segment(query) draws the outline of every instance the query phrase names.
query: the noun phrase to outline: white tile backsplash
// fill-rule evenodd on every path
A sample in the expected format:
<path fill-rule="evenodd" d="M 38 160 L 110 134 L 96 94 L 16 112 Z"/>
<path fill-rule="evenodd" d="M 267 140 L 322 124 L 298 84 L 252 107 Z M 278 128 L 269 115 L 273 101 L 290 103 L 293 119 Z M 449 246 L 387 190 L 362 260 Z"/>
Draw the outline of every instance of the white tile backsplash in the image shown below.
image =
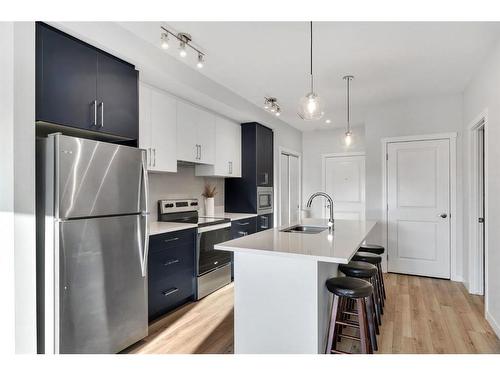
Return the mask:
<path fill-rule="evenodd" d="M 224 198 L 224 178 L 206 177 L 199 177 L 195 176 L 195 169 L 194 165 L 178 164 L 178 173 L 149 173 L 149 186 L 151 221 L 157 221 L 157 202 L 161 199 L 178 199 L 197 198 L 199 201 L 200 215 L 204 215 L 204 199 L 202 195 L 203 190 L 206 183 L 215 184 L 218 192 L 215 198 L 215 212 L 223 212 Z"/>

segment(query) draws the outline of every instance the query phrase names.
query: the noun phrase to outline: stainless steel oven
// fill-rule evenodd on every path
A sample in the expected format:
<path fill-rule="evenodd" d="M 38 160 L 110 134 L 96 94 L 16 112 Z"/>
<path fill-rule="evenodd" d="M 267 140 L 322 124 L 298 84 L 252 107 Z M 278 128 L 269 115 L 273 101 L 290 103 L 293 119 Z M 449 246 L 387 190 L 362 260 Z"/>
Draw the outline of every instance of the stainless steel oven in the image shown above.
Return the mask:
<path fill-rule="evenodd" d="M 231 282 L 231 253 L 226 251 L 214 250 L 214 245 L 231 240 L 231 222 L 226 223 L 204 226 L 198 228 L 197 254 L 198 263 L 197 268 L 197 299 L 200 299 Z"/>
<path fill-rule="evenodd" d="M 261 215 L 264 214 L 268 214 L 273 213 L 273 187 L 257 187 L 257 213 Z"/>

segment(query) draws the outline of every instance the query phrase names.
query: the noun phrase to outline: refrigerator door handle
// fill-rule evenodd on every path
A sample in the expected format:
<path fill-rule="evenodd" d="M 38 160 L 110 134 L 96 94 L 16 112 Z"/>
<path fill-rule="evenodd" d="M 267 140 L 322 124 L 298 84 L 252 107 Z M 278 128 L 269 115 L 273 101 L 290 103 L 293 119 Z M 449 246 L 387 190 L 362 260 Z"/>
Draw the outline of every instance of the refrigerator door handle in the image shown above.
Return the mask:
<path fill-rule="evenodd" d="M 143 187 L 144 209 L 141 213 L 141 215 L 144 219 L 144 229 L 143 233 L 144 237 L 143 258 L 141 261 L 141 266 L 142 276 L 146 277 L 148 257 L 149 245 L 149 190 L 146 154 L 144 151 L 142 154 L 142 173 Z"/>

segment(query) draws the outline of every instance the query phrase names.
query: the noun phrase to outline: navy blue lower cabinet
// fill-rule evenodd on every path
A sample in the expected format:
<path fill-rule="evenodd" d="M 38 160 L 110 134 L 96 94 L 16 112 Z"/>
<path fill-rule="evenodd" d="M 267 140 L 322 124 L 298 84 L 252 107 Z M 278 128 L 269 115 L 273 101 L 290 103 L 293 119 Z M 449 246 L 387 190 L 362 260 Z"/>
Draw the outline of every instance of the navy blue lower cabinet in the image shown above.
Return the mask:
<path fill-rule="evenodd" d="M 231 224 L 231 235 L 232 239 L 241 237 L 252 234 L 256 232 L 256 217 L 249 217 L 251 218 L 233 221 Z"/>
<path fill-rule="evenodd" d="M 149 320 L 152 320 L 180 306 L 185 303 L 194 299 L 195 289 L 195 257 L 196 229 L 185 230 L 150 236 L 148 264 L 148 300 Z"/>
<path fill-rule="evenodd" d="M 273 215 L 272 213 L 270 214 L 266 214 L 257 216 L 257 232 L 273 228 Z"/>

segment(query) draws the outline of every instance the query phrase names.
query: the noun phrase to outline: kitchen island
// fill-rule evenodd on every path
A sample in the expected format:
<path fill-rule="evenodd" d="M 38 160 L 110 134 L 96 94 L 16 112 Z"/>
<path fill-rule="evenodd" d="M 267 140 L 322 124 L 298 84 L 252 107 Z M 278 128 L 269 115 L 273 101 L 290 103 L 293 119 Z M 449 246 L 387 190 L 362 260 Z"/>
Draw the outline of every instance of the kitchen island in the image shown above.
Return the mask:
<path fill-rule="evenodd" d="M 327 228 L 319 233 L 300 233 L 282 231 L 295 225 L 271 229 L 216 245 L 214 249 L 234 252 L 234 345 L 235 354 L 292 353 L 316 354 L 325 352 L 326 339 L 331 302 L 331 295 L 324 286 L 326 280 L 337 275 L 338 264 L 348 263 L 360 245 L 375 225 L 376 221 L 335 220 L 335 229 L 331 234 Z M 329 221 L 320 219 L 305 219 L 299 224 L 317 227 L 327 227 Z"/>

